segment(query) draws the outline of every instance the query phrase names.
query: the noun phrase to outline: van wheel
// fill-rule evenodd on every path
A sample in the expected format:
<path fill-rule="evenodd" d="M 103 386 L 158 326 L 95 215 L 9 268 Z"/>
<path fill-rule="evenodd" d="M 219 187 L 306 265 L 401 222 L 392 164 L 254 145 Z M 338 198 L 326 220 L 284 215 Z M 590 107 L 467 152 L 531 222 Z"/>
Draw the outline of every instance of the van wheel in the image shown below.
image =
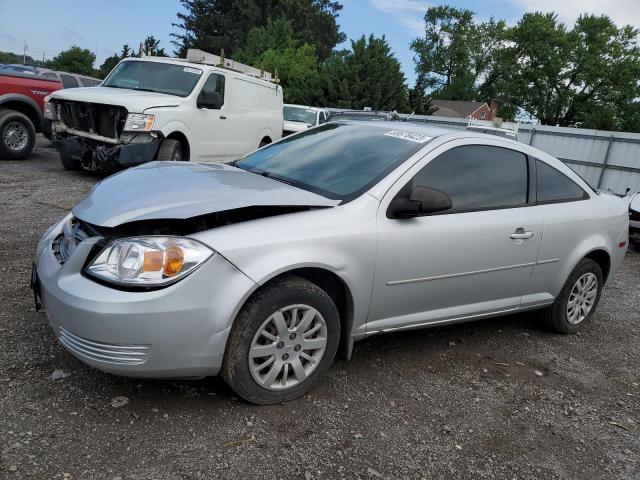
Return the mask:
<path fill-rule="evenodd" d="M 183 157 L 182 149 L 181 145 L 179 141 L 174 139 L 164 139 L 161 143 L 158 150 L 157 154 L 156 159 L 160 161 L 182 161 Z"/>
<path fill-rule="evenodd" d="M 317 285 L 299 277 L 291 276 L 274 281 L 259 291 L 247 302 L 238 315 L 230 333 L 221 373 L 224 379 L 237 394 L 249 402 L 257 404 L 271 404 L 291 400 L 308 392 L 320 379 L 332 363 L 338 347 L 340 332 L 340 324 L 337 308 L 328 294 Z"/>
<path fill-rule="evenodd" d="M 9 109 L 0 111 L 0 159 L 17 160 L 23 159 L 30 155 L 35 146 L 36 136 L 36 132 L 32 122 L 27 116 L 19 112 Z"/>
<path fill-rule="evenodd" d="M 273 142 L 268 138 L 264 138 L 260 141 L 259 146 L 259 148 L 263 148 L 262 147 L 267 145 Z"/>
<path fill-rule="evenodd" d="M 571 273 L 555 301 L 545 312 L 547 322 L 552 329 L 559 333 L 567 334 L 579 331 L 588 323 L 597 307 L 604 282 L 601 268 L 595 261 L 587 258 L 581 260 Z"/>
<path fill-rule="evenodd" d="M 73 171 L 82 169 L 82 166 L 81 161 L 75 159 L 71 157 L 70 157 L 60 154 L 60 159 L 64 169 L 67 170 Z"/>

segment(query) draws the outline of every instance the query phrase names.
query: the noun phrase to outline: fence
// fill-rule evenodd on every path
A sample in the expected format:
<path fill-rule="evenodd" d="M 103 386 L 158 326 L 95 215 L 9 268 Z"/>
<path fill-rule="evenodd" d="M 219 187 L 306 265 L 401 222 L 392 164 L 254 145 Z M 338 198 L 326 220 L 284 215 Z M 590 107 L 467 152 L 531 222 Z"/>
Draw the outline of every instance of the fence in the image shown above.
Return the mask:
<path fill-rule="evenodd" d="M 561 127 L 556 127 L 526 124 L 520 126 L 518 133 L 519 141 L 536 147 L 558 158 L 569 166 L 593 187 L 623 194 L 628 187 L 633 192 L 640 191 L 640 134 Z M 430 116 L 412 116 L 409 121 L 426 123 L 458 129 L 464 129 L 469 121 L 464 119 Z"/>

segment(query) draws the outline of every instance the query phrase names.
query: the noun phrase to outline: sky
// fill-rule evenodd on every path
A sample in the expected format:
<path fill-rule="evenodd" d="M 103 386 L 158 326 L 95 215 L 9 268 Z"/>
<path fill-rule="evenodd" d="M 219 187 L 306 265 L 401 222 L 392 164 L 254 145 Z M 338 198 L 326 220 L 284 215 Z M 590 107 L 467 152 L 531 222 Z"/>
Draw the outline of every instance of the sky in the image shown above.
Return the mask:
<path fill-rule="evenodd" d="M 172 50 L 170 33 L 178 31 L 173 25 L 179 6 L 177 0 L 57 0 L 53 2 L 49 0 L 0 0 L 0 50 L 21 53 L 26 42 L 28 54 L 39 59 L 53 57 L 60 51 L 74 45 L 97 52 L 97 67 L 109 56 L 120 51 L 124 43 L 137 46 L 148 35 L 154 35 L 168 52 Z M 413 55 L 409 47 L 410 42 L 423 33 L 423 15 L 429 5 L 444 4 L 467 8 L 475 12 L 479 20 L 495 17 L 513 24 L 527 11 L 555 11 L 566 24 L 571 25 L 581 12 L 610 15 L 619 25 L 629 24 L 640 29 L 640 0 L 454 0 L 445 2 L 418 0 L 342 0 L 343 7 L 338 22 L 348 38 L 358 38 L 364 34 L 385 35 L 401 65 L 410 86 L 415 82 Z M 342 47 L 349 47 L 348 40 Z"/>

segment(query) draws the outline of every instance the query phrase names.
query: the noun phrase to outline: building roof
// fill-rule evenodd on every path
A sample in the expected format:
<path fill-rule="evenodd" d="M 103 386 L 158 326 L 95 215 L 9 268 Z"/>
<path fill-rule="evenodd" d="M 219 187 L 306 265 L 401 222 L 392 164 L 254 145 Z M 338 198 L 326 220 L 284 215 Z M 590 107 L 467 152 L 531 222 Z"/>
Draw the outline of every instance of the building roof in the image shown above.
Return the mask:
<path fill-rule="evenodd" d="M 461 118 L 466 118 L 479 109 L 487 104 L 483 102 L 461 101 L 449 100 L 433 100 L 431 105 L 438 107 L 438 110 L 433 113 L 434 116 Z"/>

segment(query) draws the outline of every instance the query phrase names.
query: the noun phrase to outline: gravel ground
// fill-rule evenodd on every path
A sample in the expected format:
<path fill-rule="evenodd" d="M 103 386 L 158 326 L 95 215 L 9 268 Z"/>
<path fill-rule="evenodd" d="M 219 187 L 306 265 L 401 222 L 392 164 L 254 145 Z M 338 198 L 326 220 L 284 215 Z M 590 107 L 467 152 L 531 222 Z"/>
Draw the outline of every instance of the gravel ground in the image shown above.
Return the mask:
<path fill-rule="evenodd" d="M 41 139 L 33 157 L 24 162 L 0 162 L 0 278 L 2 307 L 0 317 L 0 478 L 125 479 L 363 478 L 640 479 L 640 254 L 630 252 L 620 273 L 605 289 L 598 311 L 586 332 L 571 336 L 554 335 L 543 328 L 536 313 L 506 317 L 476 323 L 374 337 L 356 345 L 351 362 L 337 361 L 317 388 L 300 400 L 277 406 L 256 407 L 237 399 L 217 377 L 194 381 L 146 381 L 114 377 L 85 366 L 61 348 L 48 327 L 45 314 L 35 312 L 28 281 L 33 253 L 40 234 L 85 194 L 98 179 L 92 175 L 63 171 L 53 150 Z"/>

